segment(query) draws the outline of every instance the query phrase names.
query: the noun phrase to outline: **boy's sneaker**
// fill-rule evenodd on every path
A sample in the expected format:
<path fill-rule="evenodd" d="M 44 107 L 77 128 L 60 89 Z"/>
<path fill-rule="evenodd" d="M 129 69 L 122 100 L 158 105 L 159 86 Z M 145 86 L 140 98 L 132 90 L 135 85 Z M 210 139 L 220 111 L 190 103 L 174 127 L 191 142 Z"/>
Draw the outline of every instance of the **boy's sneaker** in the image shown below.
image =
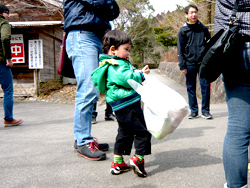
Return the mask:
<path fill-rule="evenodd" d="M 82 146 L 78 146 L 78 150 L 77 151 L 79 155 L 88 159 L 93 160 L 102 160 L 106 159 L 106 154 L 98 149 L 98 146 L 96 142 L 90 142 Z"/>
<path fill-rule="evenodd" d="M 110 174 L 117 175 L 118 175 L 122 173 L 122 172 L 126 172 L 129 171 L 130 168 L 123 160 L 122 164 L 120 164 L 112 162 L 110 172 L 112 173 Z"/>
<path fill-rule="evenodd" d="M 108 114 L 110 115 L 105 115 L 105 121 L 117 121 L 116 118 L 117 117 L 113 114 Z"/>
<path fill-rule="evenodd" d="M 188 117 L 188 119 L 191 119 L 198 118 L 198 113 L 196 113 L 192 112 Z"/>
<path fill-rule="evenodd" d="M 99 145 L 97 138 L 94 138 L 94 142 L 96 142 L 98 146 L 98 149 L 101 151 L 108 151 L 109 147 L 109 144 L 105 143 L 100 143 Z M 74 148 L 76 152 L 78 149 L 77 142 L 75 139 Z"/>
<path fill-rule="evenodd" d="M 212 119 L 213 118 L 211 114 L 209 112 L 205 112 L 204 114 L 203 112 L 201 117 L 205 119 Z"/>
<path fill-rule="evenodd" d="M 140 177 L 146 177 L 147 175 L 147 173 L 144 168 L 144 158 L 141 162 L 137 156 L 133 156 L 129 161 L 129 163 L 132 169 L 133 169 L 135 174 L 136 174 Z"/>

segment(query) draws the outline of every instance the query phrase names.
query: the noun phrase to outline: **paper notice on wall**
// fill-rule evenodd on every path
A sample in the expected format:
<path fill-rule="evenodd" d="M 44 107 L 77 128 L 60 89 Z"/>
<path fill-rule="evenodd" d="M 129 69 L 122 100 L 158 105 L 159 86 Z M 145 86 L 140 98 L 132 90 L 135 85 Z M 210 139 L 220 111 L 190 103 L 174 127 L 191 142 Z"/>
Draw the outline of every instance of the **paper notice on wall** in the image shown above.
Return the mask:
<path fill-rule="evenodd" d="M 43 69 L 43 44 L 42 40 L 36 39 L 38 40 L 29 40 L 29 69 Z"/>

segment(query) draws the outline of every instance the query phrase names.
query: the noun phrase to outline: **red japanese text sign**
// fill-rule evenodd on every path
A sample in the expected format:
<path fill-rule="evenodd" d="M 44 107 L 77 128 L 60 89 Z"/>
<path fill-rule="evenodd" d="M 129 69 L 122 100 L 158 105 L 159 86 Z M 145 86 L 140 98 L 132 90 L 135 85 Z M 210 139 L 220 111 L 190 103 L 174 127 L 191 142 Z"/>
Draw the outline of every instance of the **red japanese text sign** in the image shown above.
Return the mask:
<path fill-rule="evenodd" d="M 15 34 L 11 35 L 11 44 L 12 58 L 12 62 L 15 63 L 25 63 L 24 50 L 23 35 L 21 34 Z"/>

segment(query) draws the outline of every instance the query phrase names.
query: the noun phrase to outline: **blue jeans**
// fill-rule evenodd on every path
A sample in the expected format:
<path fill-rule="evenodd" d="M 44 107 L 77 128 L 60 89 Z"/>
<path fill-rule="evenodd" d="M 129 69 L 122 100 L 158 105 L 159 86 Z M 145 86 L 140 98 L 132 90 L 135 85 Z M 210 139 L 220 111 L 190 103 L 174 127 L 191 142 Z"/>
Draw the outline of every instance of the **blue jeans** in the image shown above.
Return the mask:
<path fill-rule="evenodd" d="M 199 72 L 199 66 L 187 66 L 186 83 L 188 96 L 189 104 L 190 109 L 192 113 L 198 113 L 198 106 L 196 92 L 196 84 L 197 76 Z M 199 78 L 201 90 L 202 98 L 202 113 L 205 113 L 210 111 L 210 84 L 206 83 L 205 79 L 203 79 Z"/>
<path fill-rule="evenodd" d="M 11 69 L 4 64 L 0 64 L 0 83 L 4 93 L 3 108 L 4 106 L 4 119 L 10 121 L 14 120 L 13 119 L 13 107 L 14 103 L 13 94 L 13 79 Z"/>
<path fill-rule="evenodd" d="M 75 108 L 74 125 L 74 136 L 77 141 L 77 145 L 80 146 L 88 143 L 93 141 L 93 137 L 91 135 L 91 126 L 93 106 L 97 101 L 99 96 L 99 92 L 97 90 L 94 86 L 92 81 L 91 74 L 98 67 L 99 63 L 99 52 L 100 54 L 102 49 L 101 39 L 91 32 L 79 30 L 69 31 L 66 41 L 66 50 L 69 57 L 72 61 L 77 83 L 76 98 Z"/>
<path fill-rule="evenodd" d="M 223 76 L 224 84 L 226 95 L 226 100 L 228 107 L 228 123 L 227 132 L 224 140 L 223 149 L 223 162 L 226 179 L 228 187 L 233 188 L 238 188 L 247 185 L 248 167 L 248 151 L 250 135 L 250 118 L 249 114 L 250 110 L 250 74 L 249 70 L 250 54 L 250 45 L 245 44 L 237 51 L 232 55 L 235 57 L 229 57 L 227 61 L 229 68 L 223 72 Z"/>

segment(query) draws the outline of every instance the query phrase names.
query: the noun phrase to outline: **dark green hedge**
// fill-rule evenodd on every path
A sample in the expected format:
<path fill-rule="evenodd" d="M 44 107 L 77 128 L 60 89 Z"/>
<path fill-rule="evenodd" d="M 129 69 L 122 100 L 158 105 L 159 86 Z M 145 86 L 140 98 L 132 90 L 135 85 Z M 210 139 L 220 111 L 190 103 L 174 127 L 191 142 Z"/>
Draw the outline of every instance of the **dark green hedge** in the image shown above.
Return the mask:
<path fill-rule="evenodd" d="M 146 65 L 148 65 L 150 69 L 157 69 L 159 65 L 159 64 L 154 63 L 150 63 L 146 64 L 147 63 L 143 64 L 145 63 L 142 64 L 142 63 L 138 64 L 132 64 L 135 68 L 140 69 L 141 69 Z"/>

